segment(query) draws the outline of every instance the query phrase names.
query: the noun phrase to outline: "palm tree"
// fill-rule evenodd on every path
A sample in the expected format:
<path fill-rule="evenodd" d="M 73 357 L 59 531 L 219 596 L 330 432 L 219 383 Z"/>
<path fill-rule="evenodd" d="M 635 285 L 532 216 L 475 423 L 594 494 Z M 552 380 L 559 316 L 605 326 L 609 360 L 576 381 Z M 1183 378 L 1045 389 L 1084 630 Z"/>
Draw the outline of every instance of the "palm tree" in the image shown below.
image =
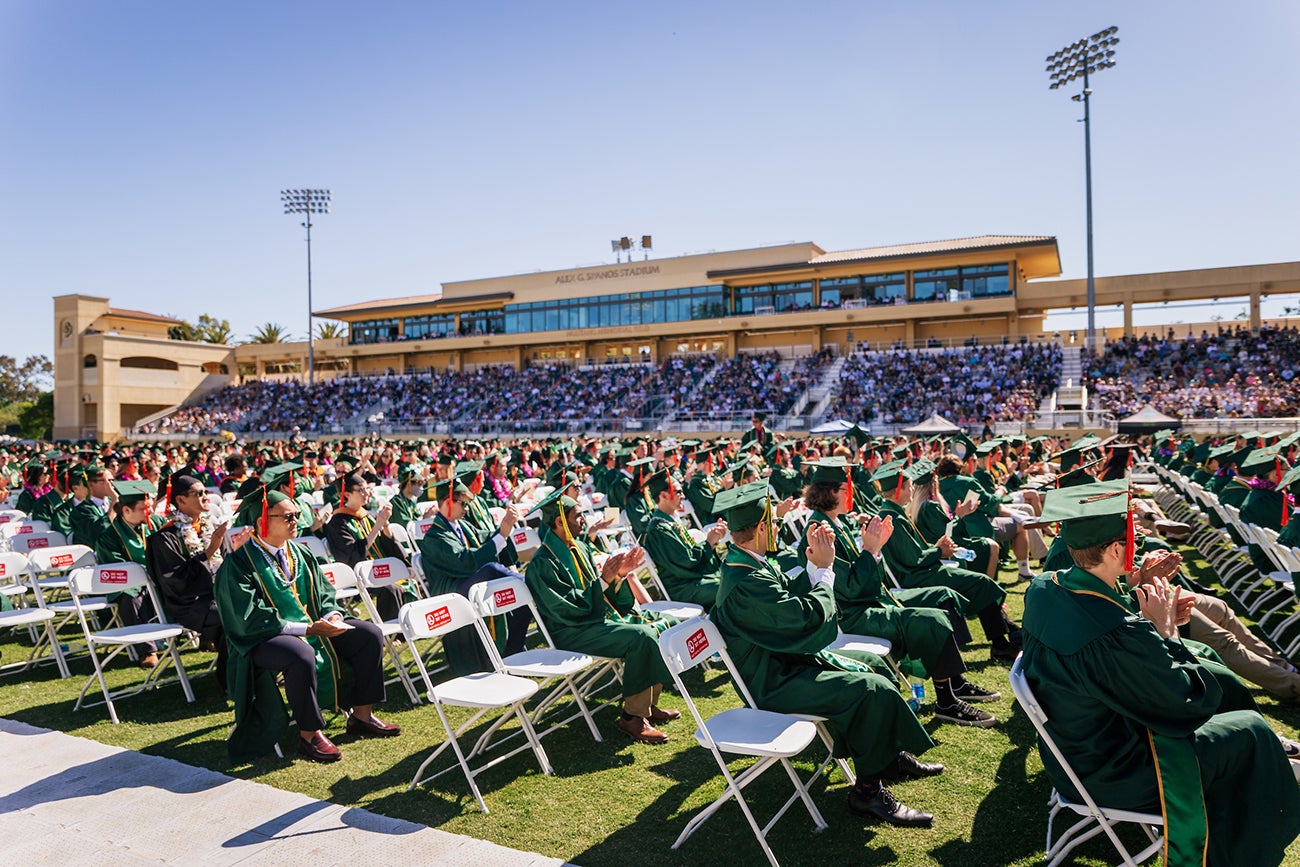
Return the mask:
<path fill-rule="evenodd" d="M 277 344 L 285 342 L 289 336 L 287 330 L 281 325 L 268 322 L 259 327 L 250 338 L 249 342 L 255 344 Z"/>
<path fill-rule="evenodd" d="M 317 328 L 317 339 L 324 340 L 345 338 L 347 333 L 342 323 L 336 322 L 320 323 Z"/>

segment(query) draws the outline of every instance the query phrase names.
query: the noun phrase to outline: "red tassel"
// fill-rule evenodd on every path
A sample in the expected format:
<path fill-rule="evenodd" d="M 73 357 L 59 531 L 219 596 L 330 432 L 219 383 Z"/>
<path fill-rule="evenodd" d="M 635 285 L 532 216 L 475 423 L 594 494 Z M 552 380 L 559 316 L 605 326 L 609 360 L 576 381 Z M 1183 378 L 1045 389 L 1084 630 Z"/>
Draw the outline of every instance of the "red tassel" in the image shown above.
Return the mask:
<path fill-rule="evenodd" d="M 171 507 L 172 476 L 173 474 L 169 474 L 165 488 L 164 501 L 168 507 Z"/>
<path fill-rule="evenodd" d="M 1289 516 L 1292 506 L 1292 496 L 1284 491 L 1282 495 L 1282 511 L 1280 521 L 1280 526 L 1284 528 L 1289 524 Z"/>
<path fill-rule="evenodd" d="M 1136 553 L 1136 545 L 1134 519 L 1134 510 L 1131 491 L 1128 496 L 1128 509 L 1126 517 L 1125 560 L 1129 572 L 1133 572 Z"/>
<path fill-rule="evenodd" d="M 855 499 L 852 475 L 852 467 L 850 467 L 847 474 L 847 480 L 844 507 L 845 512 L 851 512 L 853 508 Z"/>
<path fill-rule="evenodd" d="M 262 499 L 260 521 L 261 536 L 264 538 L 269 534 L 268 493 L 264 483 L 262 489 L 263 498 Z"/>
<path fill-rule="evenodd" d="M 897 501 L 901 495 L 901 489 L 903 478 L 904 478 L 901 470 L 900 469 L 896 485 L 896 487 L 894 495 L 894 499 Z"/>

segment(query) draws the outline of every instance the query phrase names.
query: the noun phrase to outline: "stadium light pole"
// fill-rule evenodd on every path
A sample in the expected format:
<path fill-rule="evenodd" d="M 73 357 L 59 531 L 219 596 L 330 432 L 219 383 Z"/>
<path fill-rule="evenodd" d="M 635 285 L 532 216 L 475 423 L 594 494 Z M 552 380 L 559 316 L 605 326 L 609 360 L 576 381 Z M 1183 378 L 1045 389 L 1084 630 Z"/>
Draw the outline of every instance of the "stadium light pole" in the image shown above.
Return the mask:
<path fill-rule="evenodd" d="M 307 340 L 308 384 L 314 384 L 314 347 L 312 297 L 311 241 L 312 214 L 328 214 L 331 194 L 329 189 L 287 189 L 280 191 L 285 214 L 304 214 L 305 222 L 301 224 L 306 230 L 307 268 L 307 305 L 308 319 Z"/>
<path fill-rule="evenodd" d="M 1050 75 L 1050 89 L 1055 90 L 1082 78 L 1082 92 L 1071 97 L 1075 101 L 1081 101 L 1084 107 L 1085 145 L 1087 295 L 1087 348 L 1089 352 L 1096 352 L 1095 290 L 1093 235 L 1092 178 L 1090 136 L 1090 97 L 1092 93 L 1089 82 L 1090 75 L 1115 66 L 1115 46 L 1119 43 L 1117 26 L 1113 26 L 1070 44 L 1046 58 L 1046 70 Z"/>

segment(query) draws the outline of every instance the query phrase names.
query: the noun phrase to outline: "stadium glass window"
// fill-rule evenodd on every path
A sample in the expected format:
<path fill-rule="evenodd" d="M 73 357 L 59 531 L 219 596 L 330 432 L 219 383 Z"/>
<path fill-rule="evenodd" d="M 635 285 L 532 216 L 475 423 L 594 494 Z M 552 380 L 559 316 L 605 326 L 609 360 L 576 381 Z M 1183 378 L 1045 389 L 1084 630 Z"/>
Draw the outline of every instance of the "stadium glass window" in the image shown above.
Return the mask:
<path fill-rule="evenodd" d="M 778 313 L 812 308 L 812 285 L 811 280 L 791 283 L 766 284 L 754 286 L 735 287 L 733 314 L 738 315 L 753 313 L 774 312 Z"/>
<path fill-rule="evenodd" d="M 460 314 L 460 335 L 486 334 L 499 334 L 504 332 L 505 324 L 505 315 L 501 309 L 495 310 L 483 310 L 464 313 Z"/>
<path fill-rule="evenodd" d="M 896 303 L 906 298 L 906 273 L 857 275 L 846 277 L 828 278 L 820 280 L 821 294 L 821 303 L 822 307 L 851 306 L 861 306 Z"/>
<path fill-rule="evenodd" d="M 455 330 L 455 323 L 454 316 L 448 315 L 432 316 L 410 317 L 406 318 L 403 331 L 405 340 L 413 340 L 429 338 L 439 338 L 454 334 Z"/>
<path fill-rule="evenodd" d="M 913 279 L 913 300 L 920 302 L 949 300 L 950 292 L 957 292 L 960 288 L 959 268 L 949 268 L 914 272 Z"/>
<path fill-rule="evenodd" d="M 369 320 L 352 323 L 350 330 L 350 343 L 356 345 L 389 342 L 397 340 L 399 335 L 399 320 L 395 319 L 385 319 Z"/>
<path fill-rule="evenodd" d="M 1009 268 L 1007 264 L 992 264 L 994 265 L 968 266 L 961 268 L 961 292 L 970 294 L 971 298 L 1003 296 L 1011 294 L 1009 278 Z"/>

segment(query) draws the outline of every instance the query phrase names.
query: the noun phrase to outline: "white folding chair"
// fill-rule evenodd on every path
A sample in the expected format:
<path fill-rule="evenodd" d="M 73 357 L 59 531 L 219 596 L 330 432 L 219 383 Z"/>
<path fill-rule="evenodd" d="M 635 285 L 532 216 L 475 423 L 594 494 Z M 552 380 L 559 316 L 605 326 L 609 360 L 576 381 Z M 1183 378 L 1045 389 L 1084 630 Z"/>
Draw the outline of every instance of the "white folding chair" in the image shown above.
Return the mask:
<path fill-rule="evenodd" d="M 404 562 L 397 558 L 383 558 L 358 562 L 353 569 L 361 591 L 358 595 L 371 621 L 380 628 L 383 635 L 385 649 L 396 669 L 395 677 L 386 680 L 386 685 L 398 682 L 402 684 L 413 704 L 420 704 L 419 694 L 402 658 L 402 649 L 394 639 L 403 632 L 399 620 L 383 621 L 368 590 L 394 585 L 414 578 Z M 418 653 L 412 646 L 412 656 L 418 658 Z"/>
<path fill-rule="evenodd" d="M 112 723 L 119 723 L 113 701 L 172 682 L 161 677 L 170 660 L 188 702 L 194 702 L 194 696 L 180 656 L 178 640 L 185 630 L 180 626 L 163 621 L 161 603 L 143 567 L 133 561 L 76 569 L 70 574 L 68 585 L 89 649 L 95 672 L 81 689 L 74 710 L 106 703 Z M 130 590 L 142 586 L 150 598 L 159 621 L 96 631 L 92 631 L 81 605 L 83 597 Z M 135 644 L 149 644 L 166 640 L 166 649 L 159 662 L 137 686 L 114 691 L 109 690 L 103 674 L 103 667 L 121 652 Z M 85 702 L 86 693 L 97 679 L 104 698 L 103 702 Z M 112 648 L 102 659 L 96 649 L 101 647 Z"/>
<path fill-rule="evenodd" d="M 528 606 L 546 644 L 545 648 L 526 650 L 503 658 L 499 656 L 494 642 L 489 642 L 489 651 L 497 668 L 509 674 L 540 680 L 540 685 L 559 680 L 532 711 L 531 718 L 534 726 L 538 725 L 547 710 L 567 693 L 571 695 L 578 710 L 564 719 L 554 723 L 538 734 L 539 739 L 577 718 L 584 718 L 595 740 L 601 743 L 602 737 L 573 677 L 597 663 L 597 659 L 587 654 L 557 648 L 548 633 L 525 582 L 517 578 L 507 577 L 475 584 L 470 589 L 470 599 L 482 617 L 487 618 L 506 614 L 520 607 Z"/>
<path fill-rule="evenodd" d="M 525 564 L 531 560 L 534 552 L 540 548 L 540 538 L 537 531 L 520 521 L 512 528 L 510 539 L 513 543 L 521 564 Z"/>
<path fill-rule="evenodd" d="M 56 613 L 47 609 L 39 588 L 36 584 L 25 557 L 14 552 L 0 553 L 0 594 L 22 602 L 28 589 L 34 593 L 35 605 L 31 607 L 19 607 L 6 611 L 0 611 L 0 629 L 27 629 L 33 638 L 33 647 L 26 660 L 0 665 L 0 671 L 25 670 L 53 658 L 62 678 L 70 676 L 65 658 L 57 638 Z M 23 583 L 24 579 L 31 581 L 30 586 Z M 42 647 L 48 651 L 46 655 L 41 654 Z"/>
<path fill-rule="evenodd" d="M 0 539 L 9 540 L 16 536 L 50 532 L 51 527 L 47 521 L 24 517 L 0 524 Z"/>
<path fill-rule="evenodd" d="M 327 563 L 335 560 L 325 543 L 324 540 L 313 535 L 298 536 L 293 541 L 306 548 L 319 563 L 323 562 Z"/>
<path fill-rule="evenodd" d="M 661 599 L 645 603 L 638 603 L 637 608 L 642 611 L 651 611 L 671 616 L 680 621 L 703 617 L 705 613 L 703 606 L 693 603 L 672 600 L 663 585 L 653 561 L 647 553 L 644 558 L 643 563 L 634 573 L 644 586 L 648 584 L 660 595 Z"/>
<path fill-rule="evenodd" d="M 409 538 L 416 544 L 424 537 L 434 522 L 436 518 L 430 517 L 420 519 L 411 521 L 407 523 L 406 528 Z"/>
<path fill-rule="evenodd" d="M 36 548 L 27 554 L 28 561 L 42 589 L 61 589 L 67 586 L 67 576 L 72 570 L 95 565 L 96 560 L 93 550 L 87 546 L 79 544 Z"/>
<path fill-rule="evenodd" d="M 333 562 L 321 565 L 322 572 L 327 581 L 334 587 L 336 600 L 344 604 L 345 608 L 353 611 L 356 607 L 356 601 L 361 594 L 358 584 L 357 576 L 352 568 L 344 563 Z"/>
<path fill-rule="evenodd" d="M 696 741 L 712 754 L 725 781 L 724 793 L 692 817 L 671 848 L 675 850 L 701 825 L 730 799 L 734 797 L 769 862 L 776 867 L 778 862 L 767 842 L 767 836 L 776 823 L 796 801 L 802 800 L 819 832 L 828 826 L 790 760 L 804 751 L 818 736 L 817 725 L 811 720 L 755 708 L 753 699 L 726 651 L 725 644 L 713 623 L 706 618 L 680 624 L 664 632 L 659 639 L 661 653 L 676 687 L 697 724 Z M 715 655 L 720 655 L 745 706 L 722 711 L 705 721 L 683 682 L 682 674 Z M 769 768 L 780 763 L 796 790 L 765 826 L 760 827 L 743 795 L 743 789 Z M 741 773 L 733 776 L 724 755 L 756 757 L 756 762 Z"/>
<path fill-rule="evenodd" d="M 13 521 L 22 519 L 27 517 L 26 513 L 15 509 L 6 509 L 0 509 L 0 525 L 6 524 Z"/>
<path fill-rule="evenodd" d="M 52 531 L 47 532 L 35 532 L 15 535 L 9 538 L 9 546 L 11 550 L 26 554 L 44 549 L 67 546 L 67 540 L 63 533 Z"/>
<path fill-rule="evenodd" d="M 1029 717 L 1039 736 L 1041 743 L 1047 747 L 1067 776 L 1084 803 L 1078 804 L 1068 800 L 1054 787 L 1048 802 L 1049 810 L 1046 844 L 1047 867 L 1056 867 L 1080 844 L 1102 833 L 1108 837 L 1127 867 L 1136 867 L 1163 848 L 1163 819 L 1162 814 L 1103 808 L 1092 798 L 1047 730 L 1048 717 L 1034 695 L 1023 673 L 1023 655 L 1016 658 L 1010 672 L 1010 683 L 1017 702 Z M 1140 826 L 1151 843 L 1136 855 L 1131 854 L 1116 834 L 1114 827 L 1122 823 L 1134 823 Z M 1052 829 L 1055 818 L 1062 810 L 1067 810 L 1081 818 L 1052 843 Z"/>
<path fill-rule="evenodd" d="M 447 740 L 430 754 L 418 768 L 407 790 L 455 769 L 448 768 L 426 777 L 422 776 L 426 768 L 450 745 L 480 808 L 485 814 L 489 812 L 475 779 L 477 775 L 522 751 L 532 749 L 543 774 L 554 774 L 553 769 L 524 709 L 524 703 L 539 691 L 536 681 L 499 671 L 483 672 L 454 678 L 435 686 L 419 658 L 415 653 L 416 663 L 426 688 L 428 699 L 434 706 L 447 734 Z M 422 638 L 441 637 L 457 629 L 472 625 L 484 647 L 491 647 L 492 643 L 481 618 L 476 615 L 470 601 L 459 594 L 451 593 L 406 604 L 402 607 L 399 620 L 404 634 L 410 643 Z M 494 733 L 512 717 L 519 721 L 526 743 L 475 768 L 468 761 L 486 750 Z M 509 708 L 483 734 L 468 755 L 462 751 L 457 738 L 491 710 Z M 453 730 L 444 709 L 447 705 L 478 709 L 463 723 Z"/>
<path fill-rule="evenodd" d="M 393 540 L 406 557 L 409 560 L 418 550 L 406 529 L 399 524 L 391 523 L 388 526 Z"/>

